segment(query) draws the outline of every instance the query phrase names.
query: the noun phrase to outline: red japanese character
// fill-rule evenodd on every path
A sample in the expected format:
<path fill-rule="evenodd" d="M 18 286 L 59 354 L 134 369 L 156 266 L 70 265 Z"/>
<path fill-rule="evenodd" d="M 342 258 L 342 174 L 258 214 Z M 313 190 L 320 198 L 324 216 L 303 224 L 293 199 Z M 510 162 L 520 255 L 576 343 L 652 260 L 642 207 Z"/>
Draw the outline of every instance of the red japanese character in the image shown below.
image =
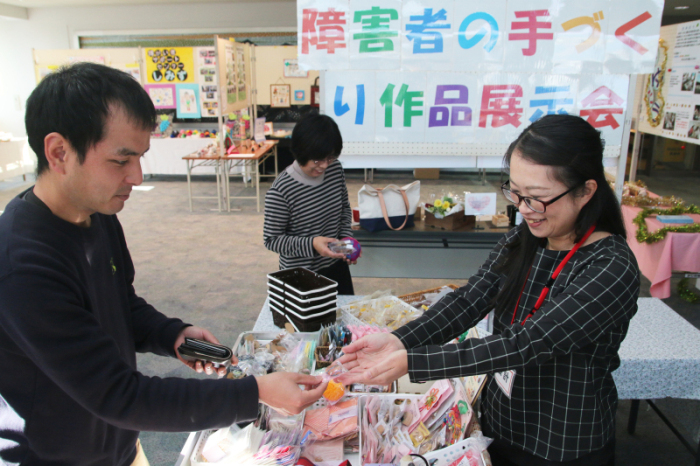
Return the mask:
<path fill-rule="evenodd" d="M 598 107 L 616 105 L 620 105 L 625 101 L 606 86 L 601 86 L 595 90 L 581 102 L 583 107 Z"/>
<path fill-rule="evenodd" d="M 618 114 L 623 114 L 623 108 L 591 108 L 580 110 L 580 116 L 586 118 L 587 122 L 595 128 L 601 128 L 609 125 L 613 129 L 617 129 L 620 125 L 613 115 Z M 582 107 L 607 107 L 615 105 L 620 106 L 625 101 L 606 86 L 601 86 L 592 92 L 591 94 L 581 101 Z"/>
<path fill-rule="evenodd" d="M 580 115 L 583 119 L 585 117 L 587 122 L 595 128 L 601 128 L 609 125 L 612 129 L 617 129 L 620 125 L 613 116 L 613 114 L 622 114 L 624 109 L 618 108 L 604 108 L 602 109 L 583 109 L 580 111 Z M 602 120 L 598 118 L 602 116 Z"/>
<path fill-rule="evenodd" d="M 492 127 L 497 128 L 509 124 L 513 125 L 517 128 L 521 125 L 520 118 L 523 110 L 518 99 L 523 97 L 522 87 L 518 85 L 485 85 L 483 89 L 480 115 L 479 120 L 479 127 L 486 128 L 488 116 L 492 115 Z"/>
<path fill-rule="evenodd" d="M 651 18 L 653 16 L 647 11 L 646 11 L 616 29 L 615 33 L 615 37 L 641 55 L 645 54 L 649 50 L 626 35 L 627 32 Z"/>
<path fill-rule="evenodd" d="M 553 23 L 537 21 L 537 16 L 549 16 L 549 10 L 532 10 L 530 11 L 515 11 L 516 18 L 527 18 L 527 21 L 513 21 L 511 27 L 512 30 L 523 29 L 528 29 L 529 31 L 525 33 L 509 33 L 509 40 L 528 40 L 529 44 L 528 48 L 523 50 L 523 55 L 528 56 L 534 55 L 536 51 L 536 40 L 553 40 L 553 33 L 547 33 L 537 32 L 538 29 L 543 28 L 551 29 Z"/>
<path fill-rule="evenodd" d="M 342 48 L 346 48 L 345 39 L 345 31 L 343 26 L 347 23 L 344 17 L 345 12 L 337 11 L 331 8 L 327 11 L 318 12 L 316 9 L 304 9 L 302 15 L 303 20 L 302 25 L 302 54 L 309 54 L 309 45 L 314 46 L 319 50 L 327 50 L 329 54 L 334 54 L 336 49 Z"/>

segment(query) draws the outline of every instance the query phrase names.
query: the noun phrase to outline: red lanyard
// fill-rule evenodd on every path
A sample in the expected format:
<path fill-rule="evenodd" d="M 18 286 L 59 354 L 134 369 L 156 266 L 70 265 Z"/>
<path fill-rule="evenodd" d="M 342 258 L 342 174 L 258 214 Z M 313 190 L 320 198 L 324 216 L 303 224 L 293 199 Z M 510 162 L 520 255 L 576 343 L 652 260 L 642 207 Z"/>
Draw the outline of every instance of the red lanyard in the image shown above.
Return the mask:
<path fill-rule="evenodd" d="M 579 242 L 576 243 L 555 270 L 551 277 L 545 285 L 532 311 L 526 316 L 521 325 L 524 325 L 526 321 L 538 311 L 543 303 L 551 287 L 553 286 L 554 282 L 570 259 L 590 236 L 594 231 L 597 225 L 593 224 Z M 525 282 L 522 289 L 516 304 L 511 322 L 511 325 L 513 325 L 522 295 L 526 286 L 532 266 L 531 266 L 526 277 Z"/>

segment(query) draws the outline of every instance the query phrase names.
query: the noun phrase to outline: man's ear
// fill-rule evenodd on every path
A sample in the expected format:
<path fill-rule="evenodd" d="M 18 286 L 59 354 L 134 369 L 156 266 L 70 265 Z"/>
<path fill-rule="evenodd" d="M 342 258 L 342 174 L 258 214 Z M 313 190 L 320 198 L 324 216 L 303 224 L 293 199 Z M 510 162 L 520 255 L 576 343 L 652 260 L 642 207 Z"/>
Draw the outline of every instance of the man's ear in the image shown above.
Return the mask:
<path fill-rule="evenodd" d="M 71 146 L 65 138 L 60 133 L 54 132 L 47 135 L 44 140 L 44 151 L 50 170 L 63 174 L 65 174 L 65 167 L 67 160 L 68 152 L 72 150 Z"/>

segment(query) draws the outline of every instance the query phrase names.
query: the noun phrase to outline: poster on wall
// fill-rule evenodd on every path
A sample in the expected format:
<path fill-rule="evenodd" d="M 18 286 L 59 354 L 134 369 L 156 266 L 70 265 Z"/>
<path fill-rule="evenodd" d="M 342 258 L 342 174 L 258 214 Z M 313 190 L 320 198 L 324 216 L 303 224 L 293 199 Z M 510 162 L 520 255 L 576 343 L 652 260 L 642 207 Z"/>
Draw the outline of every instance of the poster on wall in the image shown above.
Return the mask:
<path fill-rule="evenodd" d="M 143 87 L 149 95 L 156 109 L 167 109 L 176 108 L 176 89 L 174 84 L 148 84 Z"/>
<path fill-rule="evenodd" d="M 238 44 L 227 39 L 216 38 L 216 46 L 219 87 L 219 104 L 222 115 L 228 115 L 233 112 L 245 109 L 250 105 L 250 72 L 248 62 L 248 46 L 244 44 Z"/>
<path fill-rule="evenodd" d="M 224 47 L 226 72 L 226 95 L 227 97 L 226 102 L 229 104 L 233 104 L 238 100 L 236 60 L 236 51 L 233 43 L 227 42 Z"/>
<path fill-rule="evenodd" d="M 138 82 L 141 83 L 141 71 L 139 63 L 130 63 L 120 66 L 114 66 L 114 68 L 118 69 L 128 74 Z"/>
<path fill-rule="evenodd" d="M 672 67 L 668 77 L 667 103 L 664 114 L 662 135 L 695 143 L 700 143 L 700 20 L 677 25 L 676 37 L 672 61 Z"/>
<path fill-rule="evenodd" d="M 236 56 L 237 86 L 237 97 L 240 102 L 247 100 L 246 68 L 246 49 L 244 45 L 240 44 L 236 44 L 235 48 L 236 50 Z"/>
<path fill-rule="evenodd" d="M 189 47 L 167 47 L 165 48 L 144 48 L 144 59 L 146 63 L 147 83 L 151 84 L 166 83 L 195 83 L 195 75 L 193 49 Z"/>
<path fill-rule="evenodd" d="M 282 108 L 291 106 L 290 102 L 291 86 L 287 84 L 274 84 L 270 86 L 270 106 Z"/>
<path fill-rule="evenodd" d="M 214 47 L 199 47 L 194 49 L 197 65 L 197 70 L 196 74 L 199 87 L 199 93 L 202 117 L 213 117 L 218 116 L 218 103 L 219 99 L 218 86 L 216 81 L 217 63 L 216 51 Z M 213 103 L 217 103 L 217 107 L 212 106 Z"/>
<path fill-rule="evenodd" d="M 201 118 L 199 96 L 199 84 L 176 84 L 176 91 L 177 105 L 176 109 L 178 118 Z"/>
<path fill-rule="evenodd" d="M 298 59 L 283 59 L 283 77 L 288 78 L 308 78 L 308 71 L 300 69 L 298 63 Z"/>

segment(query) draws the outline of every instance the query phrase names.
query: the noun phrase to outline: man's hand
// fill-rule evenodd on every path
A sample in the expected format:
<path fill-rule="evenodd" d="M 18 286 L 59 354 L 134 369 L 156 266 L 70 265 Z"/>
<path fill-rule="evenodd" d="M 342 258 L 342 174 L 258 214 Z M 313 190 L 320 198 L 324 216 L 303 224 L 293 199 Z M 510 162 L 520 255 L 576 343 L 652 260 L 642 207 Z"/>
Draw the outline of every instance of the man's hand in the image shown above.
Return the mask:
<path fill-rule="evenodd" d="M 345 255 L 342 253 L 336 253 L 331 250 L 328 246 L 329 243 L 337 241 L 338 239 L 326 237 L 318 236 L 313 238 L 313 247 L 321 256 L 347 260 Z"/>
<path fill-rule="evenodd" d="M 255 377 L 258 387 L 259 401 L 281 413 L 287 415 L 298 414 L 314 403 L 321 397 L 327 386 L 327 382 L 322 382 L 322 378 L 303 374 L 283 372 L 277 372 L 260 377 Z M 305 385 L 307 390 L 302 390 L 298 385 Z"/>
<path fill-rule="evenodd" d="M 211 343 L 220 344 L 217 338 L 212 333 L 205 329 L 194 326 L 188 326 L 181 331 L 175 343 L 175 352 L 179 360 L 197 372 L 200 373 L 204 372 L 209 375 L 213 374 L 215 371 L 219 377 L 223 377 L 226 373 L 226 368 L 222 366 L 216 369 L 212 363 L 203 363 L 203 361 L 197 360 L 196 362 L 186 361 L 181 357 L 178 351 L 179 346 L 185 342 L 185 338 L 193 338 L 206 341 Z M 232 364 L 237 364 L 238 360 L 234 355 L 232 358 Z"/>
<path fill-rule="evenodd" d="M 338 360 L 350 371 L 337 377 L 337 381 L 347 385 L 354 383 L 360 383 L 376 385 L 388 385 L 408 372 L 407 351 L 401 342 L 395 335 L 388 333 L 381 333 L 368 335 L 353 343 L 343 348 L 344 355 Z"/>

